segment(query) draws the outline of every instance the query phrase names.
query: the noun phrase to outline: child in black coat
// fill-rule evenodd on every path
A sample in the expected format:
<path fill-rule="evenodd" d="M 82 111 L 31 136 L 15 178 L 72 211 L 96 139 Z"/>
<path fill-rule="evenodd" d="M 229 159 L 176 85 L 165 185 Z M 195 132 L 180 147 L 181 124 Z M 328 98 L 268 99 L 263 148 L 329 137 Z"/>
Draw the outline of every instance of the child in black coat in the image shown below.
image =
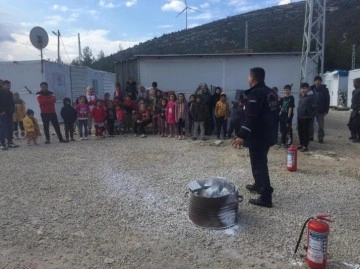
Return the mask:
<path fill-rule="evenodd" d="M 235 130 L 235 134 L 238 133 L 241 126 L 245 118 L 245 109 L 244 111 L 245 100 L 240 98 L 238 102 L 233 102 L 233 106 L 230 113 L 230 124 L 228 134 L 228 139 L 231 139 L 232 134 Z"/>
<path fill-rule="evenodd" d="M 116 113 L 115 108 L 112 101 L 108 101 L 107 109 L 106 111 L 107 129 L 109 137 L 113 137 L 115 133 L 115 127 Z"/>
<path fill-rule="evenodd" d="M 64 106 L 62 108 L 60 113 L 62 118 L 64 122 L 65 136 L 66 141 L 69 141 L 69 135 L 71 140 L 71 141 L 75 141 L 74 136 L 74 125 L 77 118 L 77 112 L 75 108 L 71 105 L 71 101 L 70 98 L 64 98 L 63 102 Z"/>

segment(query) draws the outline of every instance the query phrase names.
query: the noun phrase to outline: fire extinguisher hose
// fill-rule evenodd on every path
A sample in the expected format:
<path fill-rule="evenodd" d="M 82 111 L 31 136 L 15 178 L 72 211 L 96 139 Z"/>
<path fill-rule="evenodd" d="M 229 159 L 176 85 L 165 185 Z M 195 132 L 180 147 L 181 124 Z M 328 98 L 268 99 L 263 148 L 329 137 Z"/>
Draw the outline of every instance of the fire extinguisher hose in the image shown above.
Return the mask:
<path fill-rule="evenodd" d="M 309 218 L 305 221 L 305 222 L 303 226 L 299 237 L 294 251 L 294 253 L 295 255 L 297 251 L 301 240 L 305 229 L 308 222 L 312 219 L 313 219 L 315 218 L 311 217 Z"/>

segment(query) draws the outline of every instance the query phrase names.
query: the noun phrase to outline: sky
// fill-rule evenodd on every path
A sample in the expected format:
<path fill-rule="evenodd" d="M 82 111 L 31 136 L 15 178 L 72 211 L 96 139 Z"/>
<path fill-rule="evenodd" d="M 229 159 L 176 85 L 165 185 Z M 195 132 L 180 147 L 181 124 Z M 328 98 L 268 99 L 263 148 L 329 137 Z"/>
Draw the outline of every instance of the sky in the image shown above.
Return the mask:
<path fill-rule="evenodd" d="M 186 13 L 178 14 L 186 8 L 186 2 L 188 8 L 188 29 L 221 19 L 255 10 L 278 5 L 288 4 L 300 0 L 180 0 L 45 0 L 0 0 L 0 61 L 17 61 L 36 60 L 40 59 L 40 51 L 31 45 L 29 34 L 32 28 L 38 26 L 47 31 L 49 42 L 43 50 L 44 59 L 57 61 L 58 31 L 60 32 L 60 58 L 66 64 L 79 57 L 78 34 L 80 34 L 81 49 L 87 46 L 91 49 L 93 56 L 97 58 L 101 49 L 106 56 L 164 34 L 186 29 Z"/>

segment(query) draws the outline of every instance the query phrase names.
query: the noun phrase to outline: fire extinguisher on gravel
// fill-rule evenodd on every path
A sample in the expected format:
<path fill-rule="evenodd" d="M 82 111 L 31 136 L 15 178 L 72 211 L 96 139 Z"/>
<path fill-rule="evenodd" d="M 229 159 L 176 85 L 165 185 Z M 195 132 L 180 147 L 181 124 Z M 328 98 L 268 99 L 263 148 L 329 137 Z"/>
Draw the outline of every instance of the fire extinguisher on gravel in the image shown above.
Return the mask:
<path fill-rule="evenodd" d="M 287 170 L 290 171 L 296 171 L 297 169 L 297 147 L 294 145 L 290 145 L 287 152 Z"/>
<path fill-rule="evenodd" d="M 327 262 L 327 251 L 329 232 L 329 226 L 328 222 L 331 222 L 331 214 L 320 214 L 315 217 L 312 217 L 306 220 L 304 224 L 294 252 L 296 255 L 306 224 L 308 229 L 306 251 L 307 249 L 306 258 L 306 262 L 310 268 L 317 269 L 325 269 Z"/>

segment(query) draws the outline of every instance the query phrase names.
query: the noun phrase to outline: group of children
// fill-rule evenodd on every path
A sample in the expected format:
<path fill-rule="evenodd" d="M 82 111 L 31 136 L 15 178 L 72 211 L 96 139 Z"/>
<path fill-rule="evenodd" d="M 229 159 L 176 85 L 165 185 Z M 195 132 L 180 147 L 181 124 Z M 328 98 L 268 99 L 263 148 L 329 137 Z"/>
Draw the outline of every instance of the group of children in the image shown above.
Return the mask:
<path fill-rule="evenodd" d="M 70 98 L 64 98 L 63 105 L 60 113 L 64 123 L 65 139 L 74 142 L 75 126 L 78 126 L 79 140 L 87 140 L 92 131 L 94 125 L 96 139 L 104 138 L 106 134 L 110 137 L 127 133 L 131 133 L 135 136 L 146 137 L 146 127 L 151 123 L 153 133 L 163 137 L 183 139 L 187 136 L 191 136 L 193 140 L 200 138 L 206 141 L 205 132 L 207 122 L 214 120 L 216 128 L 215 134 L 219 140 L 222 133 L 222 139 L 230 139 L 233 133 L 238 131 L 245 116 L 245 109 L 246 97 L 242 94 L 237 102 L 232 102 L 231 109 L 225 93 L 217 86 L 213 97 L 217 97 L 212 108 L 205 102 L 203 93 L 199 91 L 189 97 L 188 102 L 183 93 L 163 92 L 156 88 L 157 84 L 152 83 L 154 87 L 152 96 L 144 91 L 139 92 L 139 97 L 134 100 L 131 96 L 116 89 L 112 100 L 107 92 L 102 100 L 98 99 L 93 88 L 89 85 L 85 95 L 79 96 L 73 104 Z M 34 111 L 28 109 L 25 116 L 25 103 L 20 98 L 19 94 L 15 92 L 14 97 L 15 109 L 14 118 L 14 135 L 16 139 L 26 134 L 27 142 L 37 144 L 37 137 L 41 135 L 38 123 L 34 116 Z M 306 152 L 309 142 L 308 130 L 311 120 L 316 112 L 316 103 L 309 89 L 309 84 L 303 83 L 301 87 L 301 92 L 298 107 L 298 130 L 301 150 Z M 285 95 L 279 99 L 280 145 L 286 147 L 293 143 L 292 123 L 295 105 L 295 100 L 291 93 L 291 85 L 285 85 L 283 89 Z"/>
<path fill-rule="evenodd" d="M 183 93 L 177 94 L 173 91 L 163 92 L 155 87 L 153 97 L 144 91 L 140 92 L 135 100 L 131 96 L 116 89 L 112 100 L 107 92 L 102 99 L 98 99 L 93 88 L 89 85 L 85 95 L 79 96 L 73 104 L 70 98 L 64 98 L 60 114 L 63 121 L 66 141 L 75 141 L 74 135 L 76 125 L 78 130 L 79 140 L 88 140 L 94 126 L 96 139 L 104 138 L 106 134 L 110 137 L 127 133 L 131 133 L 135 136 L 146 137 L 146 127 L 151 124 L 153 133 L 163 137 L 183 139 L 187 136 L 191 136 L 193 140 L 199 138 L 206 140 L 205 135 L 206 123 L 213 114 L 217 128 L 216 132 L 218 139 L 222 129 L 223 139 L 230 138 L 233 132 L 240 128 L 241 119 L 244 115 L 243 109 L 244 103 L 243 99 L 238 102 L 234 102 L 231 110 L 226 98 L 226 94 L 216 90 L 218 97 L 212 110 L 204 100 L 204 96 L 199 92 L 190 96 L 188 101 Z M 25 112 L 25 102 L 21 100 L 19 94 L 15 92 L 14 99 L 16 110 L 14 114 L 14 135 L 16 139 L 26 135 L 28 144 L 32 143 L 37 144 L 37 138 L 41 135 L 38 123 L 34 116 L 34 112 L 30 108 Z M 227 128 L 229 116 L 231 116 L 229 131 Z M 18 126 L 21 131 L 19 136 Z"/>
<path fill-rule="evenodd" d="M 191 95 L 188 101 L 183 93 L 176 94 L 174 91 L 163 92 L 158 89 L 154 89 L 152 97 L 143 91 L 141 97 L 135 99 L 125 93 L 121 93 L 116 89 L 112 101 L 109 94 L 107 92 L 102 100 L 98 99 L 92 87 L 88 87 L 86 94 L 78 97 L 73 105 L 69 97 L 63 100 L 64 105 L 60 113 L 64 123 L 65 137 L 67 141 L 74 140 L 75 125 L 77 125 L 80 140 L 86 140 L 91 133 L 93 125 L 95 129 L 95 135 L 97 139 L 104 138 L 106 133 L 109 137 L 126 133 L 130 133 L 135 136 L 146 137 L 146 127 L 151 124 L 152 131 L 161 137 L 176 138 L 180 140 L 188 136 L 192 136 L 193 141 L 199 138 L 206 140 L 205 133 L 205 126 L 211 116 L 214 115 L 216 126 L 216 131 L 218 139 L 222 130 L 223 139 L 230 138 L 233 132 L 240 128 L 240 122 L 244 115 L 243 107 L 245 101 L 242 99 L 238 102 L 233 103 L 232 110 L 227 102 L 225 93 L 218 92 L 218 98 L 212 112 L 208 104 L 203 100 L 204 98 L 201 93 Z M 229 131 L 228 129 L 228 119 L 232 113 Z"/>
<path fill-rule="evenodd" d="M 308 147 L 310 140 L 311 125 L 313 124 L 313 120 L 317 112 L 317 106 L 315 94 L 311 91 L 309 83 L 303 82 L 300 87 L 300 92 L 299 99 L 297 107 L 297 125 L 299 140 L 299 144 L 298 149 L 303 152 L 308 151 Z M 280 108 L 279 117 L 280 129 L 281 137 L 279 146 L 287 148 L 289 146 L 293 143 L 293 139 L 292 122 L 294 114 L 295 103 L 295 99 L 291 94 L 292 85 L 285 85 L 283 89 L 284 93 L 283 97 L 279 98 Z"/>

